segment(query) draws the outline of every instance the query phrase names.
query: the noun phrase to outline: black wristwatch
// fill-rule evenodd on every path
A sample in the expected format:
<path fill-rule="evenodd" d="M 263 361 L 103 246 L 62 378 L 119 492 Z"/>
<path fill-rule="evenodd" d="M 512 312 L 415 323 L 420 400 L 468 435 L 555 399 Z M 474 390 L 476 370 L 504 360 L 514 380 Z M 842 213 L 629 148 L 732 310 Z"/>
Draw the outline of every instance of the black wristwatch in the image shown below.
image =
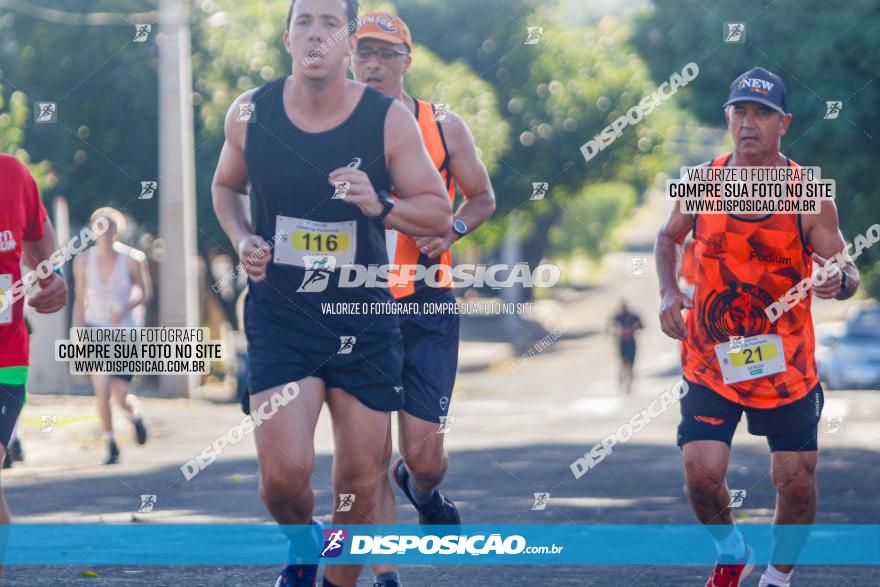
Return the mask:
<path fill-rule="evenodd" d="M 468 228 L 465 222 L 460 219 L 455 219 L 452 224 L 452 229 L 460 238 L 465 236 L 468 232 Z"/>
<path fill-rule="evenodd" d="M 377 191 L 377 196 L 380 202 L 384 206 L 381 212 L 376 218 L 383 222 L 394 206 L 394 199 L 388 192 L 384 190 Z"/>

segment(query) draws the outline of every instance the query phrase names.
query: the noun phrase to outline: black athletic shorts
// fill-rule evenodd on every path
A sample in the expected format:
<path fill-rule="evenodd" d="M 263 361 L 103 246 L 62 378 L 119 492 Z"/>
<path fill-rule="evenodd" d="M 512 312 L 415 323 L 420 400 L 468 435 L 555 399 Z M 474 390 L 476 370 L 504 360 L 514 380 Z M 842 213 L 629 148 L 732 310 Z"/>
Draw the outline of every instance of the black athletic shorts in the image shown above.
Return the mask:
<path fill-rule="evenodd" d="M 817 450 L 818 426 L 824 401 L 823 389 L 818 383 L 806 396 L 788 405 L 767 409 L 750 408 L 733 402 L 704 386 L 685 380 L 689 392 L 680 399 L 681 421 L 678 428 L 677 443 L 680 447 L 689 442 L 699 440 L 716 440 L 731 445 L 733 436 L 742 415 L 746 412 L 749 433 L 758 436 L 766 436 L 771 452 L 782 451 L 803 452 Z"/>
<path fill-rule="evenodd" d="M 426 294 L 420 293 L 401 299 L 400 303 L 414 304 L 419 312 L 400 314 L 400 325 L 404 348 L 403 381 L 406 395 L 403 410 L 415 417 L 431 422 L 440 423 L 440 417 L 447 416 L 457 370 L 459 343 L 459 314 L 447 311 L 457 303 L 453 292 L 447 289 L 439 292 L 431 291 Z"/>
<path fill-rule="evenodd" d="M 634 363 L 636 352 L 636 343 L 634 339 L 628 340 L 620 340 L 619 344 L 620 356 L 623 361 L 629 363 Z"/>
<path fill-rule="evenodd" d="M 22 385 L 14 385 L 0 384 L 0 444 L 7 447 L 14 428 L 23 406 L 25 399 L 25 387 Z"/>
<path fill-rule="evenodd" d="M 328 333 L 317 322 L 312 330 L 304 331 L 282 323 L 248 295 L 245 306 L 245 329 L 248 345 L 248 390 L 251 395 L 309 377 L 321 378 L 328 388 L 341 388 L 373 410 L 389 412 L 402 409 L 404 400 L 404 387 L 402 383 L 403 346 L 399 331 L 375 337 L 364 331 L 338 336 Z M 243 397 L 241 407 L 246 408 L 248 398 Z"/>

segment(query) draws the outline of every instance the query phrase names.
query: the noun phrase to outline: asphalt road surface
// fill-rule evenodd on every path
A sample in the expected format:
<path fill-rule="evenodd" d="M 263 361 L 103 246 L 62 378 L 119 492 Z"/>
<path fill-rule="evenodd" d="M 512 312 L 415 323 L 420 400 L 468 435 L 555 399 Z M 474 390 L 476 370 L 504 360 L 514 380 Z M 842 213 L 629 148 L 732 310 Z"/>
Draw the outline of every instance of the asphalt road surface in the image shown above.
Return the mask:
<path fill-rule="evenodd" d="M 587 523 L 688 524 L 695 522 L 684 495 L 680 455 L 674 444 L 677 406 L 670 409 L 579 480 L 574 478 L 568 465 L 677 381 L 677 345 L 659 333 L 654 277 L 627 275 L 631 254 L 608 258 L 608 279 L 601 288 L 586 292 L 561 292 L 538 304 L 528 320 L 562 336 L 526 360 L 518 360 L 529 344 L 518 342 L 511 358 L 481 370 L 459 374 L 451 413 L 456 419 L 447 437 L 451 463 L 444 487 L 459 507 L 465 523 Z M 251 438 L 227 449 L 216 462 L 188 483 L 179 467 L 242 418 L 237 406 L 197 400 L 144 400 L 151 436 L 147 446 L 135 446 L 126 425 L 120 425 L 121 465 L 102 467 L 103 451 L 91 397 L 32 396 L 23 414 L 23 436 L 28 460 L 3 473 L 3 484 L 16 523 L 130 523 L 134 515 L 140 523 L 264 523 L 270 520 L 258 497 L 255 452 Z M 842 415 L 842 427 L 820 436 L 818 523 L 880 523 L 877 489 L 880 484 L 880 392 L 868 391 L 828 392 L 826 408 Z M 709 568 L 656 566 L 614 567 L 567 567 L 535 566 L 455 567 L 404 567 L 403 585 L 421 587 L 570 585 L 623 586 L 703 585 Z M 218 566 L 10 566 L 4 569 L 2 585 L 176 586 L 181 585 L 272 585 L 284 561 L 275 566 L 222 567 Z M 736 516 L 740 523 L 768 523 L 773 519 L 774 491 L 769 476 L 769 455 L 764 439 L 749 436 L 742 425 L 735 439 L 728 485 L 749 491 Z M 620 397 L 615 384 L 615 347 L 602 329 L 623 294 L 649 327 L 640 335 L 636 387 L 631 396 Z M 794 585 L 824 587 L 880 584 L 878 567 L 802 567 L 796 569 Z M 326 413 L 319 422 L 316 444 L 319 454 L 313 479 L 318 517 L 329 519 L 332 438 Z M 841 316 L 846 306 L 818 303 L 814 313 L 832 319 Z M 415 524 L 416 514 L 398 494 L 399 521 Z M 141 493 L 158 496 L 153 512 L 137 514 Z M 534 491 L 552 494 L 546 510 L 532 511 Z M 55 417 L 51 431 L 39 431 L 45 416 Z M 371 585 L 367 571 L 358 585 Z M 93 571 L 97 576 L 81 577 L 81 571 Z M 757 585 L 757 572 L 746 584 Z"/>

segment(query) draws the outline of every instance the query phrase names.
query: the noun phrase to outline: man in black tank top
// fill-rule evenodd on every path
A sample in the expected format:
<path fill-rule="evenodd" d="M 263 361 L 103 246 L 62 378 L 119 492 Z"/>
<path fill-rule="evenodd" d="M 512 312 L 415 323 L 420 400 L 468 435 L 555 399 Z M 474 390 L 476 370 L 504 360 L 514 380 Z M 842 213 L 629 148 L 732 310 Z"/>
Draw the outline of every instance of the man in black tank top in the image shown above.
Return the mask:
<path fill-rule="evenodd" d="M 314 431 L 323 402 L 328 402 L 334 430 L 334 494 L 355 496 L 349 512 L 334 512 L 333 524 L 376 523 L 382 454 L 389 428 L 389 413 L 402 407 L 404 392 L 401 382 L 402 344 L 390 294 L 385 287 L 350 287 L 340 280 L 340 269 L 388 264 L 384 241 L 384 224 L 416 236 L 445 235 L 451 228 L 451 207 L 441 179 L 422 144 L 416 122 L 403 105 L 362 84 L 346 79 L 345 57 L 354 50 L 357 0 L 292 0 L 283 44 L 292 58 L 292 75 L 243 94 L 233 102 L 225 120 L 225 141 L 211 189 L 216 216 L 238 252 L 250 280 L 244 327 L 248 338 L 250 408 L 254 416 L 262 499 L 278 524 L 300 525 L 301 531 L 286 529 L 291 542 L 290 563 L 279 578 L 279 585 L 314 585 L 323 537 L 312 523 L 313 497 L 310 480 L 314 456 Z M 356 584 L 361 566 L 334 566 L 327 568 L 324 586 Z M 253 201 L 253 227 L 247 225 L 239 199 L 249 188 Z M 392 183 L 402 198 L 393 203 L 387 195 Z"/>

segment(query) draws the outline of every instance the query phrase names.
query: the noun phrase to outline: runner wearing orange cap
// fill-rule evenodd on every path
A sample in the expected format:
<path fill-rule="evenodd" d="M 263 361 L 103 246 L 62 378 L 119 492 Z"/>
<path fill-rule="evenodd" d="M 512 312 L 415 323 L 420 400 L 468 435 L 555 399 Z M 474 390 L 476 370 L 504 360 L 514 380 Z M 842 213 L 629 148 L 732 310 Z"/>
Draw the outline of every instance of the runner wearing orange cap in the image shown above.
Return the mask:
<path fill-rule="evenodd" d="M 412 97 L 403 90 L 403 79 L 412 64 L 412 36 L 404 20 L 385 12 L 377 11 L 360 16 L 356 35 L 357 50 L 352 57 L 352 70 L 356 79 L 400 100 L 416 118 L 426 148 L 445 183 L 450 202 L 454 203 L 457 184 L 465 199 L 455 213 L 452 229 L 444 236 L 419 238 L 392 230 L 386 231 L 389 261 L 396 266 L 436 267 L 438 274 L 449 273 L 451 264 L 450 246 L 489 219 L 495 208 L 495 197 L 488 174 L 476 151 L 474 140 L 466 123 L 446 107 Z M 443 445 L 444 434 L 438 434 L 438 425 L 448 413 L 457 367 L 459 335 L 458 315 L 423 311 L 418 314 L 402 314 L 399 322 L 404 343 L 403 383 L 405 390 L 405 405 L 398 413 L 400 458 L 392 467 L 392 477 L 418 511 L 422 524 L 460 524 L 460 518 L 455 506 L 438 488 L 448 468 L 448 458 Z M 456 302 L 448 279 L 408 281 L 400 270 L 399 285 L 390 289 L 399 303 L 419 304 L 421 308 Z M 394 499 L 390 483 L 386 479 L 382 499 L 382 523 L 393 523 L 396 519 Z M 376 586 L 383 587 L 399 586 L 399 579 L 391 566 L 376 566 Z M 386 467 L 391 457 L 391 434 L 386 445 Z"/>

